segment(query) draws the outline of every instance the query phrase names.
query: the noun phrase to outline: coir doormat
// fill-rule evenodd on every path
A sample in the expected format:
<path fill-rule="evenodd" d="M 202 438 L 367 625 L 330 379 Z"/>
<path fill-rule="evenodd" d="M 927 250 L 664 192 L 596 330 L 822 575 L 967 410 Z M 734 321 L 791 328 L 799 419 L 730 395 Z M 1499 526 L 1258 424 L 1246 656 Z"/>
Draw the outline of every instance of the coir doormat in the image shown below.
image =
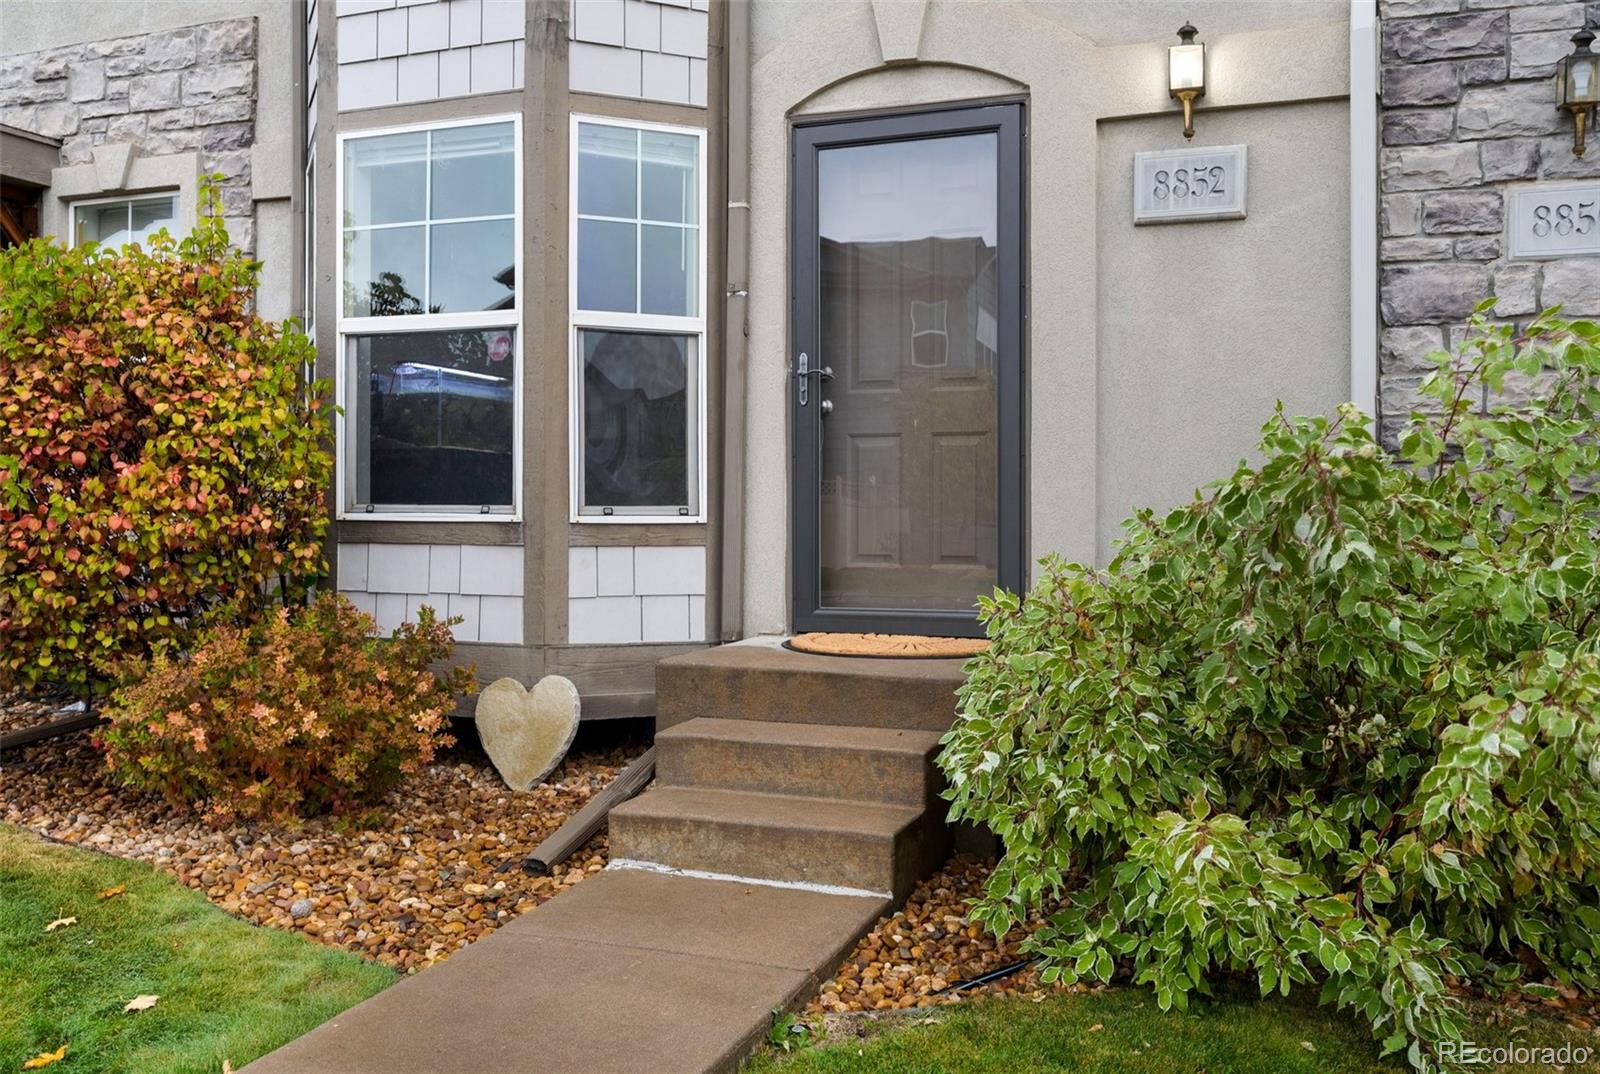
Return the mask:
<path fill-rule="evenodd" d="M 966 658 L 985 651 L 990 644 L 987 639 L 918 636 L 910 635 L 863 633 L 813 632 L 796 635 L 784 643 L 788 648 L 801 652 L 822 655 L 893 658 Z"/>

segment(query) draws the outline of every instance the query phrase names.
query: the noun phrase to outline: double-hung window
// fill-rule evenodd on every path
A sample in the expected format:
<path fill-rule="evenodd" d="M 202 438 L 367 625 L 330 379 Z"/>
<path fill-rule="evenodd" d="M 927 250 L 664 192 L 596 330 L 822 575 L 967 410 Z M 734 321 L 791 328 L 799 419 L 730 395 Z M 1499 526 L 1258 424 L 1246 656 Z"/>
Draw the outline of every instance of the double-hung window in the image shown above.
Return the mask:
<path fill-rule="evenodd" d="M 341 263 L 339 396 L 343 410 L 339 431 L 341 516 L 514 518 L 518 515 L 520 404 L 521 229 L 520 119 L 516 116 L 341 134 L 339 202 Z"/>
<path fill-rule="evenodd" d="M 573 444 L 572 504 L 574 521 L 704 521 L 704 353 L 705 333 L 704 134 L 703 130 L 574 115 L 572 122 L 571 203 L 575 209 L 571 238 L 572 410 Z"/>

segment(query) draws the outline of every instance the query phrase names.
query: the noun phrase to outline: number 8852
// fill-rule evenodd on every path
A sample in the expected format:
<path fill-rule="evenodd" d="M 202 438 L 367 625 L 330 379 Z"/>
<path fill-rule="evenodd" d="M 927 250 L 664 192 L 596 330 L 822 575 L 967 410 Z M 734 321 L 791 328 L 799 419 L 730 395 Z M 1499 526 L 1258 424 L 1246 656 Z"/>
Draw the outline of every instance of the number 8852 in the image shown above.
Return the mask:
<path fill-rule="evenodd" d="M 1208 167 L 1180 168 L 1171 171 L 1159 170 L 1154 173 L 1152 193 L 1155 200 L 1164 200 L 1170 197 L 1184 198 L 1224 194 L 1225 168 L 1219 164 Z"/>

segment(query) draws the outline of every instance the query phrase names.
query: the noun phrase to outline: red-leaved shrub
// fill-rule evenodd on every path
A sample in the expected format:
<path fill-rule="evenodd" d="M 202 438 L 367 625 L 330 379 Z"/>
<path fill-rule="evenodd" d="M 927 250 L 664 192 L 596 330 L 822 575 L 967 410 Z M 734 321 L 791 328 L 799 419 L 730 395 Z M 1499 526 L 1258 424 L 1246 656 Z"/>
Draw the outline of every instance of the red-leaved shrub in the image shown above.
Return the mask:
<path fill-rule="evenodd" d="M 103 739 L 112 773 L 126 785 L 158 792 L 174 805 L 199 811 L 216 823 L 237 818 L 308 816 L 329 810 L 345 811 L 376 801 L 401 778 L 431 761 L 437 748 L 452 741 L 442 730 L 454 705 L 453 692 L 474 690 L 471 669 L 456 666 L 441 680 L 429 666 L 450 656 L 453 642 L 447 625 L 424 606 L 416 624 L 403 624 L 389 640 L 371 636 L 373 620 L 340 595 L 324 594 L 307 608 L 285 609 L 251 623 L 220 622 L 201 633 L 187 658 L 163 654 L 111 695 Z"/>
<path fill-rule="evenodd" d="M 304 380 L 313 347 L 299 331 L 261 320 L 251 309 L 260 265 L 229 246 L 213 190 L 207 190 L 205 211 L 192 233 L 180 242 L 160 233 L 145 246 L 68 248 L 38 239 L 0 253 L 0 690 L 54 688 L 86 695 L 104 688 L 111 664 L 184 644 L 221 607 L 249 616 L 269 608 L 268 590 L 297 602 L 324 572 L 322 545 L 329 518 L 322 497 L 331 475 L 325 385 Z"/>

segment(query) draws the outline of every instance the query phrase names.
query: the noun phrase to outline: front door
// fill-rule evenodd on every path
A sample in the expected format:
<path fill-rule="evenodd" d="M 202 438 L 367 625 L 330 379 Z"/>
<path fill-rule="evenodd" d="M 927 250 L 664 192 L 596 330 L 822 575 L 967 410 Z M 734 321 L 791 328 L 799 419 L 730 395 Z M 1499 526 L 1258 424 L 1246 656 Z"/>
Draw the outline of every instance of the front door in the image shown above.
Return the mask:
<path fill-rule="evenodd" d="M 795 629 L 977 635 L 976 597 L 1023 584 L 1021 296 L 1021 104 L 998 104 L 797 125 L 794 131 L 793 355 L 792 362 Z"/>

